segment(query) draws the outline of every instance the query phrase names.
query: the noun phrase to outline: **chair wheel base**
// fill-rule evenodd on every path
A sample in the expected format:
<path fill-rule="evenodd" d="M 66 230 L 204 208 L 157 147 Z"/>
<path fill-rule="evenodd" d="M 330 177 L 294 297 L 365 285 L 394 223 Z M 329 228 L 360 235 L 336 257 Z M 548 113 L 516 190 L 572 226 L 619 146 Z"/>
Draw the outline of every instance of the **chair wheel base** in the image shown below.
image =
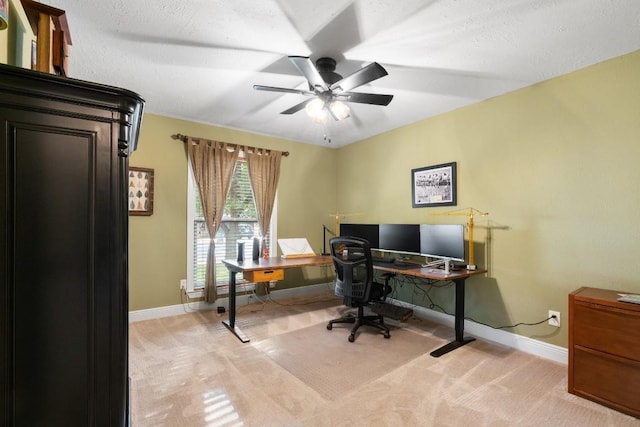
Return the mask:
<path fill-rule="evenodd" d="M 327 330 L 333 330 L 333 324 L 353 324 L 348 339 L 349 342 L 355 342 L 357 333 L 361 326 L 365 326 L 377 328 L 381 332 L 382 332 L 385 339 L 390 339 L 390 332 L 388 327 L 384 323 L 384 319 L 382 315 L 370 315 L 364 316 L 363 307 L 359 306 L 357 315 L 349 314 L 340 318 L 329 321 L 326 326 Z"/>

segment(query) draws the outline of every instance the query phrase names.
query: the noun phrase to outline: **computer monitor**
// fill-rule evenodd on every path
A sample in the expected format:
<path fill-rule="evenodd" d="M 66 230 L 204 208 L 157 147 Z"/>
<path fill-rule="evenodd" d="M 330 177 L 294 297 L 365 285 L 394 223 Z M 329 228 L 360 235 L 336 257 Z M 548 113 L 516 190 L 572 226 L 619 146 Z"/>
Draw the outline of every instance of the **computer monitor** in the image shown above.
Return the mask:
<path fill-rule="evenodd" d="M 379 224 L 379 244 L 378 249 L 383 250 L 415 254 L 420 254 L 420 229 L 418 224 Z"/>
<path fill-rule="evenodd" d="M 349 236 L 362 238 L 368 241 L 371 248 L 377 248 L 379 245 L 379 228 L 378 224 L 340 224 L 339 236 Z"/>
<path fill-rule="evenodd" d="M 463 224 L 420 224 L 420 253 L 425 256 L 433 258 L 448 259 L 463 262 L 465 261 L 464 228 Z"/>

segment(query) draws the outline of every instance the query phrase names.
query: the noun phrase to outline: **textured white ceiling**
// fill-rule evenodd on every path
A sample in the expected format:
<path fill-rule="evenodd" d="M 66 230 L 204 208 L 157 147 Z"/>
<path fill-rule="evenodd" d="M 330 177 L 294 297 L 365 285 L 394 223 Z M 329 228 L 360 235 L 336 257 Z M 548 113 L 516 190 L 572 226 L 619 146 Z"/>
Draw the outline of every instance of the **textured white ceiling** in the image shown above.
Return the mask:
<path fill-rule="evenodd" d="M 70 50 L 70 77 L 127 88 L 146 98 L 145 112 L 269 135 L 307 143 L 338 147 L 640 49 L 640 0 L 626 0 L 294 0 L 45 0 L 41 1 L 66 11 L 73 43 Z M 291 116 L 279 113 L 305 99 L 301 95 L 254 91 L 253 84 L 306 89 L 306 81 L 289 61 L 287 55 L 310 56 L 313 60 L 326 55 L 338 60 L 337 72 L 344 76 L 373 61 L 383 64 L 389 75 L 353 91 L 394 94 L 394 100 L 386 107 L 350 103 L 352 117 L 323 126 L 314 124 L 303 110 Z"/>

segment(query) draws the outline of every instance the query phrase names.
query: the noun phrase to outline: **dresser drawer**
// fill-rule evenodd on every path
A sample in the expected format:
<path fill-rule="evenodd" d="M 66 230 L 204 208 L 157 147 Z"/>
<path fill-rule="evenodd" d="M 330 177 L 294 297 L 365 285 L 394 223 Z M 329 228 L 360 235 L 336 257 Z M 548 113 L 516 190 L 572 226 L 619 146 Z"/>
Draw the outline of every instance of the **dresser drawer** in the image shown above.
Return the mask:
<path fill-rule="evenodd" d="M 640 313 L 636 311 L 627 311 L 588 302 L 576 301 L 573 310 L 573 323 L 572 328 L 574 345 L 598 350 L 626 358 L 640 361 L 639 345 L 640 341 Z"/>
<path fill-rule="evenodd" d="M 268 270 L 248 271 L 243 273 L 244 279 L 250 282 L 256 283 L 282 280 L 284 277 L 284 269 L 271 269 L 273 270 Z"/>
<path fill-rule="evenodd" d="M 573 353 L 573 366 L 569 368 L 580 375 L 573 375 L 573 389 L 568 390 L 572 393 L 635 416 L 640 417 L 640 393 L 638 393 L 638 384 L 640 384 L 640 362 L 634 361 L 576 346 Z"/>

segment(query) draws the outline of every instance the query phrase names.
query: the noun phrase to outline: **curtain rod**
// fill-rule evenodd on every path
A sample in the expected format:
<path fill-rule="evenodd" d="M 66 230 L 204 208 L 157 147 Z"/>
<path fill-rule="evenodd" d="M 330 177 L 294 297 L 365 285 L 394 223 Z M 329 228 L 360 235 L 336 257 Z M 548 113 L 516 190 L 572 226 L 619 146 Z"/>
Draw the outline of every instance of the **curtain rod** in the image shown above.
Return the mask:
<path fill-rule="evenodd" d="M 260 150 L 261 148 L 246 145 L 231 143 L 227 143 L 227 145 L 233 148 L 243 147 L 247 149 L 248 150 Z M 173 140 L 174 139 L 179 140 L 186 143 L 189 137 L 185 135 L 177 133 L 179 134 L 177 134 L 172 135 Z M 282 156 L 289 156 L 290 153 L 287 151 L 283 151 L 285 152 L 281 152 Z M 199 139 L 206 140 L 205 138 L 193 138 L 195 139 Z M 277 150 L 269 150 L 272 151 L 279 151 Z M 270 149 L 266 149 L 264 150 L 268 150 Z"/>

